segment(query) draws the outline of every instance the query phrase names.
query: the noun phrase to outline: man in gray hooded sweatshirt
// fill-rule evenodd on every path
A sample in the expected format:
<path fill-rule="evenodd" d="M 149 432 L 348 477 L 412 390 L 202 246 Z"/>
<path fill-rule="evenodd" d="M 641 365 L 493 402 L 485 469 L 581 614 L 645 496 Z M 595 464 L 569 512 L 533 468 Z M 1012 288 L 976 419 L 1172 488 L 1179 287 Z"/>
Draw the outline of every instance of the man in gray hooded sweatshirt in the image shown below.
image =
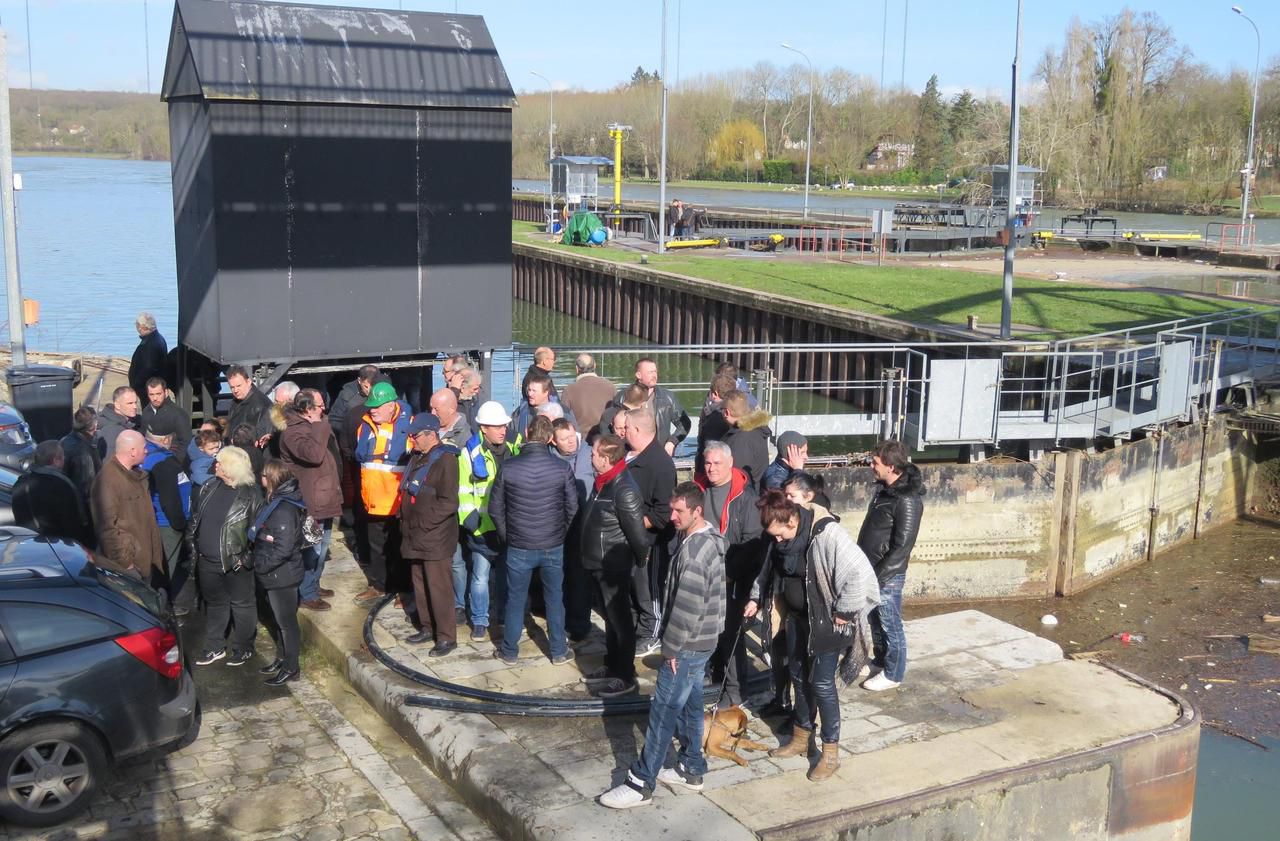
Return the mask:
<path fill-rule="evenodd" d="M 704 492 L 692 481 L 677 485 L 671 498 L 671 521 L 680 534 L 680 545 L 671 563 L 660 634 L 662 663 L 659 668 L 643 750 L 622 784 L 600 795 L 599 802 L 604 806 L 621 810 L 651 803 L 656 780 L 693 791 L 702 791 L 707 764 L 702 751 L 703 732 L 702 685 L 707 663 L 725 626 L 726 590 L 724 575 L 725 540 L 718 530 L 703 518 Z M 674 768 L 662 768 L 673 735 L 681 746 Z"/>

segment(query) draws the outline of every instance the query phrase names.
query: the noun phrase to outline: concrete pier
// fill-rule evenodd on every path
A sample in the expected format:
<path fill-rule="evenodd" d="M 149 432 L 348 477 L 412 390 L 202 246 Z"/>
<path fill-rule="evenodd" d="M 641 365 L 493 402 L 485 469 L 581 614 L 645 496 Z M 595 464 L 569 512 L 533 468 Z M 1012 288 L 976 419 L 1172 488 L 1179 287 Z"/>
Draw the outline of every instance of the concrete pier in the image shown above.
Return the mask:
<path fill-rule="evenodd" d="M 835 778 L 820 785 L 804 777 L 814 757 L 777 760 L 747 752 L 748 767 L 713 759 L 703 793 L 675 793 L 660 785 L 652 805 L 622 813 L 606 810 L 593 799 L 620 779 L 643 743 L 644 717 L 551 719 L 452 713 L 404 706 L 405 695 L 426 690 L 395 675 L 360 648 L 364 613 L 349 601 L 364 585 L 363 577 L 340 544 L 326 571 L 326 584 L 338 592 L 329 613 L 303 612 L 305 642 L 328 658 L 445 780 L 504 837 L 564 841 L 636 838 L 701 839 L 971 838 L 998 839 L 1181 839 L 1189 836 L 1199 730 L 1198 716 L 1182 699 L 1128 676 L 1088 662 L 1064 660 L 1058 645 L 972 610 L 907 622 L 910 662 L 903 687 L 880 695 L 853 687 L 842 696 L 842 767 Z M 426 648 L 403 643 L 411 629 L 398 609 L 387 607 L 374 625 L 375 642 L 399 661 L 452 682 L 507 692 L 585 699 L 577 677 L 600 663 L 603 642 L 589 639 L 571 664 L 553 667 L 540 645 L 526 639 L 515 668 L 492 658 L 492 643 L 461 643 L 456 653 L 438 662 L 425 657 Z M 782 722 L 751 719 L 751 738 L 773 745 Z M 641 694 L 651 693 L 653 661 L 641 669 Z"/>

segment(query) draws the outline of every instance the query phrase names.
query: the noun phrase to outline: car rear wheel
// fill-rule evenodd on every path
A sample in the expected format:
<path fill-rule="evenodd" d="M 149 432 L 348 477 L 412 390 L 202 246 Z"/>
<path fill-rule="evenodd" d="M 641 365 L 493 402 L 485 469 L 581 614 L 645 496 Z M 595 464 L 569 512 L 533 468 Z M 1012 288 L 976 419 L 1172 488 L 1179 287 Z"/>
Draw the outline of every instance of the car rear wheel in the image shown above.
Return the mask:
<path fill-rule="evenodd" d="M 40 827 L 57 824 L 83 811 L 89 804 L 107 767 L 104 749 L 95 734 L 72 722 L 61 721 L 36 725 L 12 733 L 0 743 L 0 817 L 18 825 Z"/>

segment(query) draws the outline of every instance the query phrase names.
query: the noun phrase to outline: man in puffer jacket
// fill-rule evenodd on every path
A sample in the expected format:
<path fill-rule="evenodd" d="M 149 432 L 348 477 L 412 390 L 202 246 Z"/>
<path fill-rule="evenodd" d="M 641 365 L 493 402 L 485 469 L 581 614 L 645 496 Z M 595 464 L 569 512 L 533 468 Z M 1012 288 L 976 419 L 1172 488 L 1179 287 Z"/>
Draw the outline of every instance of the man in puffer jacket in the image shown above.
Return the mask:
<path fill-rule="evenodd" d="M 543 587 L 550 654 L 552 664 L 562 664 L 572 658 L 567 646 L 563 598 L 563 552 L 566 533 L 578 510 L 578 492 L 572 468 L 548 448 L 552 435 L 552 422 L 540 414 L 529 424 L 526 442 L 519 455 L 507 460 L 497 475 L 489 498 L 489 512 L 500 538 L 507 544 L 507 594 L 503 642 L 493 655 L 513 666 L 517 661 L 530 580 L 534 571 L 538 569 Z"/>
<path fill-rule="evenodd" d="M 909 462 L 909 451 L 901 441 L 885 440 L 873 451 L 872 468 L 880 487 L 871 501 L 857 541 L 875 571 L 881 593 L 881 605 L 871 613 L 870 625 L 875 645 L 875 665 L 883 670 L 865 682 L 863 687 L 875 692 L 896 688 L 904 678 L 906 666 L 906 644 L 901 615 L 902 596 L 909 558 L 917 538 L 922 514 L 924 489 L 919 468 Z"/>

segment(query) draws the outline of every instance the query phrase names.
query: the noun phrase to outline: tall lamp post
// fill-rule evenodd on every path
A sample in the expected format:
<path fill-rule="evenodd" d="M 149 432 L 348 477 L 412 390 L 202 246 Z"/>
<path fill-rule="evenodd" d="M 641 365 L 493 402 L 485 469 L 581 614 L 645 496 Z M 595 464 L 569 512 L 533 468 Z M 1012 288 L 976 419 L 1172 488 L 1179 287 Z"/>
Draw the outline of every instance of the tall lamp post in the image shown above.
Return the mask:
<path fill-rule="evenodd" d="M 809 215 L 809 202 L 813 116 L 814 77 L 812 64 L 808 56 L 802 51 L 785 42 L 780 45 L 786 49 L 802 56 L 808 65 L 809 71 L 809 95 L 808 124 L 806 146 L 805 183 L 803 218 L 807 219 Z"/>
<path fill-rule="evenodd" d="M 667 85 L 667 58 L 668 0 L 663 0 L 661 10 L 661 67 L 660 71 L 661 119 L 658 225 L 658 234 L 657 253 L 666 253 L 666 206 L 668 106 Z"/>
<path fill-rule="evenodd" d="M 1019 128 L 1018 92 L 1021 33 L 1022 0 L 1018 0 L 1015 41 L 1015 52 L 1012 67 L 1010 141 L 1010 158 L 1008 174 L 1008 200 L 1005 232 L 1006 236 L 1003 269 L 1003 288 L 1001 316 L 1000 339 L 1012 339 L 1011 318 L 1014 276 L 1014 261 L 1016 249 L 1016 222 L 1018 207 L 1018 162 Z"/>
<path fill-rule="evenodd" d="M 1250 183 L 1253 175 L 1254 161 L 1254 144 L 1260 68 L 1260 34 L 1255 22 L 1245 14 L 1241 6 L 1232 6 L 1231 10 L 1250 23 L 1254 30 L 1257 44 L 1253 85 L 1252 109 L 1248 145 L 1246 169 L 1244 175 L 1241 221 L 1242 225 L 1248 224 L 1248 209 L 1250 198 Z"/>
<path fill-rule="evenodd" d="M 547 83 L 549 94 L 548 152 L 547 164 L 548 168 L 548 200 L 552 213 L 554 213 L 553 185 L 550 167 L 554 154 L 553 138 L 554 134 L 554 89 L 550 80 L 542 74 L 536 71 L 530 71 L 532 75 L 543 80 Z"/>

